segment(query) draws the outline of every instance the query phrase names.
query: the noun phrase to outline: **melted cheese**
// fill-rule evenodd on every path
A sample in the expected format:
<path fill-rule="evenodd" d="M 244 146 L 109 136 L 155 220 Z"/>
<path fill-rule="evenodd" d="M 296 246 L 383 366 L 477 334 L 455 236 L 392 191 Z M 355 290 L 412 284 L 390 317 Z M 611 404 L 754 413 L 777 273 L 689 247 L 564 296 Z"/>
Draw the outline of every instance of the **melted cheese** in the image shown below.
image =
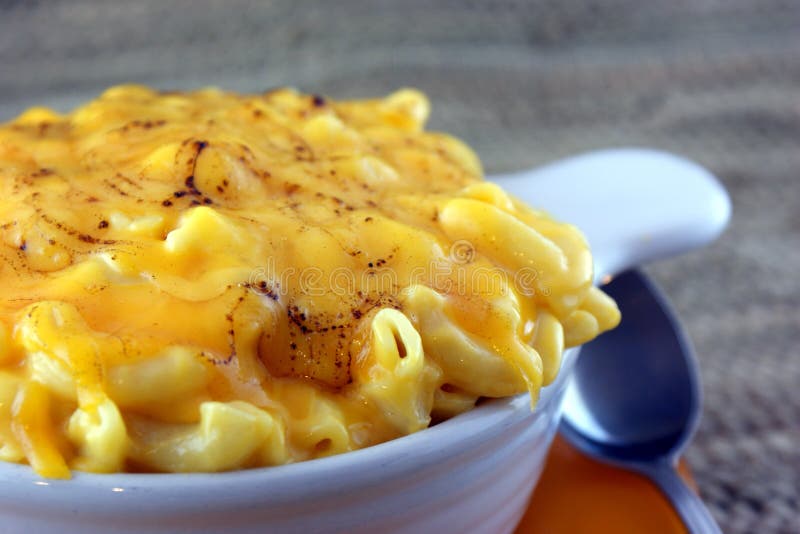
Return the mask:
<path fill-rule="evenodd" d="M 591 258 L 581 233 L 524 206 L 482 179 L 479 161 L 467 147 L 452 137 L 422 129 L 430 107 L 422 94 L 406 89 L 381 100 L 334 102 L 288 90 L 246 96 L 208 89 L 190 93 L 159 93 L 144 87 L 122 85 L 66 115 L 35 107 L 0 128 L 0 374 L 0 459 L 28 462 L 44 476 L 68 476 L 69 468 L 97 471 L 210 471 L 277 464 L 357 449 L 424 428 L 435 417 L 451 416 L 470 407 L 478 397 L 536 392 L 556 374 L 565 343 L 582 343 L 620 320 L 614 303 L 591 286 Z"/>

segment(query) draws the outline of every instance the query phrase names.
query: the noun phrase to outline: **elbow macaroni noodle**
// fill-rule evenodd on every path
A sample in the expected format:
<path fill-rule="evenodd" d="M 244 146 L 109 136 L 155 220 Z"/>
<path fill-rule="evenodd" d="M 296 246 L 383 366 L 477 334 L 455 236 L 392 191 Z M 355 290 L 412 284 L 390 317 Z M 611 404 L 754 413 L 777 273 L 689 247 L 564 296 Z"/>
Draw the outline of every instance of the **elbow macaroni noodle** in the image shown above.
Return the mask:
<path fill-rule="evenodd" d="M 482 178 L 480 163 L 470 149 L 452 137 L 423 130 L 430 107 L 424 95 L 403 89 L 381 100 L 335 102 L 285 89 L 244 96 L 209 88 L 189 93 L 161 93 L 140 86 L 119 86 L 66 115 L 35 107 L 0 127 L 0 282 L 0 460 L 29 463 L 41 476 L 69 478 L 71 471 L 209 472 L 281 464 L 350 451 L 408 434 L 472 408 L 479 398 L 537 392 L 556 377 L 564 348 L 583 343 L 618 324 L 620 314 L 612 300 L 591 285 L 592 260 L 581 232 L 522 204 Z"/>

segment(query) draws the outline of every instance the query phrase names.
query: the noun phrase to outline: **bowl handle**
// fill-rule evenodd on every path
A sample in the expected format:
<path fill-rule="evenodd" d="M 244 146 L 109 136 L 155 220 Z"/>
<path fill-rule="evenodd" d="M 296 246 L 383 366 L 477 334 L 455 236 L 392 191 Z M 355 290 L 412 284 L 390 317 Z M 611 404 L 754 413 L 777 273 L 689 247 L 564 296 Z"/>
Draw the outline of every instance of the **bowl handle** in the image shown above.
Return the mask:
<path fill-rule="evenodd" d="M 624 148 L 597 151 L 569 158 L 533 170 L 487 177 L 533 207 L 545 210 L 558 219 L 574 224 L 584 232 L 590 244 L 595 260 L 595 281 L 637 265 L 688 251 L 706 245 L 718 237 L 728 224 L 731 212 L 730 198 L 721 183 L 709 172 L 693 162 L 668 153 L 647 149 Z"/>

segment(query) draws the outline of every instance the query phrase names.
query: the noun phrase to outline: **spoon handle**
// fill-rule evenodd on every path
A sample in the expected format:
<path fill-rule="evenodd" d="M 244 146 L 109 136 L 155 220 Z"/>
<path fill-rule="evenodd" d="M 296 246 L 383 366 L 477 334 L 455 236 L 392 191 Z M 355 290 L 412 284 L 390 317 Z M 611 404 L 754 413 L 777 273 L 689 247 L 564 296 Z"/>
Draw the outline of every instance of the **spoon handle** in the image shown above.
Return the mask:
<path fill-rule="evenodd" d="M 699 497 L 685 482 L 677 473 L 674 467 L 669 462 L 662 462 L 656 465 L 639 466 L 640 471 L 656 483 L 670 500 L 683 521 L 688 531 L 692 534 L 721 534 L 721 530 Z"/>
<path fill-rule="evenodd" d="M 565 159 L 536 169 L 510 174 L 487 177 L 532 206 L 549 212 L 558 219 L 575 224 L 587 237 L 595 259 L 595 275 L 598 280 L 608 274 L 615 274 L 637 265 L 697 248 L 713 241 L 727 225 L 731 210 L 730 199 L 719 181 L 699 165 L 678 156 L 654 150 L 630 148 L 603 150 Z"/>

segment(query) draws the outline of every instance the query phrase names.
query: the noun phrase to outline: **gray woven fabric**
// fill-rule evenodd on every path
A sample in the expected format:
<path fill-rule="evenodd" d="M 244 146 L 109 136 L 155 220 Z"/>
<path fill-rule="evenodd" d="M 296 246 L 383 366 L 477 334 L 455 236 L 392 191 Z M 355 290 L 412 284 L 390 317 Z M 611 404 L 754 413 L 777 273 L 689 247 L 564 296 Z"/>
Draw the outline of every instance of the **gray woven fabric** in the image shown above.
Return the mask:
<path fill-rule="evenodd" d="M 647 268 L 664 285 L 694 340 L 702 366 L 706 400 L 704 421 L 687 455 L 704 496 L 726 532 L 800 532 L 800 275 L 800 3 L 789 0 L 682 0 L 640 3 L 636 0 L 464 1 L 214 2 L 206 1 L 79 2 L 0 2 L 0 119 L 7 119 L 27 105 L 45 103 L 65 108 L 116 82 L 133 81 L 169 88 L 214 84 L 242 91 L 289 84 L 338 97 L 377 95 L 408 84 L 428 91 L 434 101 L 433 127 L 453 132 L 475 146 L 489 172 L 521 169 L 581 151 L 615 145 L 652 146 L 696 159 L 720 177 L 733 196 L 734 218 L 729 232 L 713 247 Z"/>

